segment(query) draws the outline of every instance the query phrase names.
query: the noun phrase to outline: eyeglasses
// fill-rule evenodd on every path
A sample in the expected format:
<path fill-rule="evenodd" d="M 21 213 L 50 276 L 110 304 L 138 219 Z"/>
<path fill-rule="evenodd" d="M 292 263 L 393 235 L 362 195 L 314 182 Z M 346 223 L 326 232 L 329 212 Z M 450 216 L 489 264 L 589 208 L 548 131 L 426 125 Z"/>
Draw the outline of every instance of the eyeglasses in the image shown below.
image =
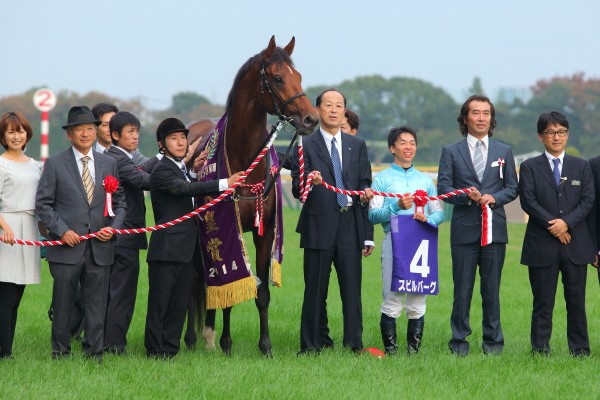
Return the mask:
<path fill-rule="evenodd" d="M 564 137 L 568 134 L 568 130 L 564 129 L 556 131 L 547 130 L 542 133 L 549 137 L 553 137 L 557 135 L 560 137 Z"/>

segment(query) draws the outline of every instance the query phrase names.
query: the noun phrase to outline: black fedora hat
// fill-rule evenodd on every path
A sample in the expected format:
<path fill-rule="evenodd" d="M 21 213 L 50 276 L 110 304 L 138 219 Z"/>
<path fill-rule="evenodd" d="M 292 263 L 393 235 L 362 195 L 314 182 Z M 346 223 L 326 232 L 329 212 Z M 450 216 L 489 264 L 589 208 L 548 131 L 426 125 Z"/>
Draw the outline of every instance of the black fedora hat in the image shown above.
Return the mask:
<path fill-rule="evenodd" d="M 69 110 L 68 117 L 68 123 L 61 127 L 66 130 L 68 127 L 83 124 L 92 123 L 97 126 L 101 124 L 101 121 L 96 119 L 93 114 L 91 110 L 86 106 L 74 106 Z"/>
<path fill-rule="evenodd" d="M 160 142 L 165 137 L 171 133 L 178 132 L 183 132 L 187 136 L 189 130 L 185 126 L 182 121 L 176 118 L 171 118 L 166 119 L 161 122 L 157 128 L 156 134 L 157 140 Z"/>

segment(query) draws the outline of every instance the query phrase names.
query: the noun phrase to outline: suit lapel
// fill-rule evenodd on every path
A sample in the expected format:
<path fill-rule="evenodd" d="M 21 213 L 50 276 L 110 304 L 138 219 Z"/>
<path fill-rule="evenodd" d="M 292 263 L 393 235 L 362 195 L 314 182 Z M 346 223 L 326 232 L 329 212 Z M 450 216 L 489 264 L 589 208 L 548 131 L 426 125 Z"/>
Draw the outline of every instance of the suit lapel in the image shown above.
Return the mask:
<path fill-rule="evenodd" d="M 351 167 L 351 163 L 352 151 L 349 141 L 345 138 L 343 134 L 340 133 L 340 137 L 342 150 L 342 166 L 343 178 L 345 187 L 348 187 L 348 179 L 347 174 Z"/>
<path fill-rule="evenodd" d="M 476 181 L 477 181 L 477 175 L 473 165 L 473 162 L 470 153 L 468 144 L 466 138 L 461 142 L 460 141 L 458 148 L 459 152 L 465 161 L 465 165 L 467 165 L 469 169 L 469 170 Z M 484 174 L 485 176 L 485 171 Z"/>
<path fill-rule="evenodd" d="M 104 164 L 99 158 L 97 153 L 94 157 L 95 177 L 94 195 L 92 202 L 96 202 L 98 199 L 102 199 L 104 202 L 105 192 L 104 194 L 103 180 L 105 175 L 104 168 Z"/>
<path fill-rule="evenodd" d="M 542 175 L 547 182 L 549 187 L 553 188 L 558 193 L 558 188 L 555 182 L 552 169 L 551 168 L 548 159 L 544 153 L 537 157 L 538 169 L 542 171 Z M 564 164 L 563 167 L 564 169 Z"/>
<path fill-rule="evenodd" d="M 71 148 L 66 151 L 65 163 L 66 169 L 69 173 L 75 184 L 78 188 L 82 197 L 87 204 L 87 196 L 84 189 L 82 180 L 72 148 Z"/>
<path fill-rule="evenodd" d="M 559 186 L 558 187 L 558 191 L 562 191 L 566 189 L 567 187 L 571 185 L 571 180 L 573 176 L 572 169 L 571 170 L 572 163 L 570 162 L 570 158 L 566 153 L 563 159 L 563 163 L 561 175 L 561 182 Z"/>
<path fill-rule="evenodd" d="M 497 143 L 489 139 L 488 143 L 489 147 L 488 148 L 488 154 L 486 163 L 484 171 L 483 180 L 484 180 L 494 172 L 497 172 L 499 178 L 499 171 L 496 171 L 496 166 L 492 170 L 491 164 L 496 161 L 500 158 L 500 153 L 499 155 Z M 497 169 L 501 168 L 500 164 Z"/>
<path fill-rule="evenodd" d="M 318 131 L 314 133 L 315 137 L 315 142 L 316 152 L 318 156 L 327 166 L 330 172 L 331 176 L 334 176 L 333 167 L 330 154 L 328 153 L 327 146 L 324 139 L 319 129 Z"/>

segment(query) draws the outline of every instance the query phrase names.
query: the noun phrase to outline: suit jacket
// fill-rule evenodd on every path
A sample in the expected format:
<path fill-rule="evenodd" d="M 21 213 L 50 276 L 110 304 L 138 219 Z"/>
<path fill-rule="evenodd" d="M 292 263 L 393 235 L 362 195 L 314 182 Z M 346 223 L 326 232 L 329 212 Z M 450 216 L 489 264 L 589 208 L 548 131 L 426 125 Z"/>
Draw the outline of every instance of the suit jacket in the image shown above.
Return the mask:
<path fill-rule="evenodd" d="M 593 235 L 593 242 L 596 247 L 596 252 L 600 251 L 600 214 L 599 210 L 600 204 L 600 156 L 597 156 L 589 160 L 591 168 L 595 190 L 595 200 L 593 208 L 589 215 L 588 222 Z M 600 275 L 600 269 L 599 272 Z"/>
<path fill-rule="evenodd" d="M 303 207 L 300 215 L 296 231 L 301 234 L 301 248 L 326 249 L 331 247 L 336 239 L 338 223 L 340 215 L 335 193 L 320 186 L 314 186 Z M 343 179 L 345 188 L 351 190 L 363 190 L 371 185 L 371 167 L 368 159 L 366 143 L 363 139 L 341 132 L 342 161 Z M 303 139 L 304 149 L 305 176 L 314 170 L 320 171 L 324 181 L 335 186 L 335 180 L 332 161 L 322 134 L 318 131 Z M 368 203 L 362 206 L 358 196 L 352 196 L 353 206 L 349 212 L 354 212 L 357 223 L 357 238 L 347 238 L 356 241 L 356 245 L 360 248 L 364 247 L 366 221 L 368 221 Z M 292 175 L 293 181 L 292 194 L 298 199 L 300 195 L 298 154 L 296 150 L 293 165 Z"/>
<path fill-rule="evenodd" d="M 171 221 L 193 211 L 192 197 L 196 196 L 215 195 L 219 193 L 219 181 L 199 182 L 187 182 L 184 172 L 170 159 L 164 156 L 153 169 L 150 178 L 150 187 L 153 210 L 156 224 L 160 224 Z M 155 231 L 151 235 L 147 257 L 147 261 L 157 261 L 181 263 L 186 263 L 190 261 L 199 242 L 197 227 L 197 222 L 194 217 L 173 226 Z"/>
<path fill-rule="evenodd" d="M 438 172 L 438 194 L 445 194 L 455 190 L 467 188 L 472 186 L 476 188 L 483 194 L 490 194 L 495 198 L 496 202 L 492 208 L 493 212 L 492 225 L 492 242 L 497 243 L 508 243 L 506 220 L 506 214 L 503 206 L 516 198 L 518 194 L 518 184 L 514 160 L 510 146 L 495 141 L 490 138 L 487 160 L 483 177 L 481 183 L 478 179 L 473 165 L 466 138 L 458 142 L 445 146 L 442 151 Z M 451 244 L 469 244 L 479 242 L 481 238 L 481 208 L 477 203 L 469 201 L 469 197 L 465 194 L 451 197 L 445 201 L 454 205 L 451 226 Z M 492 163 L 497 162 L 501 157 L 504 161 L 503 178 L 500 178 L 499 166 L 492 167 Z"/>
<path fill-rule="evenodd" d="M 123 224 L 123 229 L 140 228 L 145 227 L 145 217 L 146 211 L 144 194 L 143 190 L 150 190 L 150 174 L 136 167 L 132 159 L 121 150 L 112 145 L 107 151 L 107 155 L 113 158 L 117 161 L 117 167 L 119 172 L 120 184 L 123 188 L 126 202 L 126 212 Z M 117 235 L 116 242 L 116 247 L 123 247 L 135 249 L 147 249 L 147 240 L 145 234 L 129 234 L 127 235 Z"/>
<path fill-rule="evenodd" d="M 120 186 L 112 196 L 114 217 L 104 217 L 105 199 L 106 195 L 102 183 L 105 177 L 112 176 L 119 179 L 116 160 L 94 150 L 95 184 L 92 205 L 88 204 L 81 177 L 72 147 L 61 152 L 47 159 L 45 163 L 39 183 L 36 198 L 36 209 L 37 217 L 47 229 L 51 240 L 59 240 L 66 231 L 72 230 L 78 234 L 83 235 L 97 231 L 104 227 L 109 226 L 117 229 L 121 228 L 125 215 L 125 202 L 123 190 Z M 85 241 L 71 248 L 67 246 L 48 246 L 46 257 L 48 261 L 67 264 L 75 264 L 84 259 Z M 114 240 L 102 242 L 96 239 L 90 239 L 94 260 L 97 265 L 112 265 L 114 254 Z"/>
<path fill-rule="evenodd" d="M 570 261 L 574 264 L 582 265 L 594 262 L 595 246 L 592 242 L 592 236 L 587 223 L 587 218 L 594 204 L 594 186 L 591 168 L 588 162 L 576 157 L 565 155 L 561 176 L 565 178 L 557 188 L 547 157 L 543 154 L 523 162 L 520 167 L 520 199 L 522 208 L 529 216 L 522 250 L 521 263 L 533 267 L 543 267 L 558 263 L 560 249 L 564 246 Z M 550 225 L 548 221 L 558 218 L 562 219 L 568 224 L 572 242 L 566 245 L 562 245 L 547 229 Z"/>

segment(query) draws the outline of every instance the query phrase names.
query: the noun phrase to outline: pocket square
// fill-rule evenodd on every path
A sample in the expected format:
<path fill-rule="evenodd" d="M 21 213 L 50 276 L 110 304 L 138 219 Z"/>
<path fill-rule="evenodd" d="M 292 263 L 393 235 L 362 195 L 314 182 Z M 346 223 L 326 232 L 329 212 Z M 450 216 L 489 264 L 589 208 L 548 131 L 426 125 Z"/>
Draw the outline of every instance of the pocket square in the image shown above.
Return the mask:
<path fill-rule="evenodd" d="M 572 186 L 581 186 L 581 182 L 578 180 L 572 180 L 571 183 Z"/>

